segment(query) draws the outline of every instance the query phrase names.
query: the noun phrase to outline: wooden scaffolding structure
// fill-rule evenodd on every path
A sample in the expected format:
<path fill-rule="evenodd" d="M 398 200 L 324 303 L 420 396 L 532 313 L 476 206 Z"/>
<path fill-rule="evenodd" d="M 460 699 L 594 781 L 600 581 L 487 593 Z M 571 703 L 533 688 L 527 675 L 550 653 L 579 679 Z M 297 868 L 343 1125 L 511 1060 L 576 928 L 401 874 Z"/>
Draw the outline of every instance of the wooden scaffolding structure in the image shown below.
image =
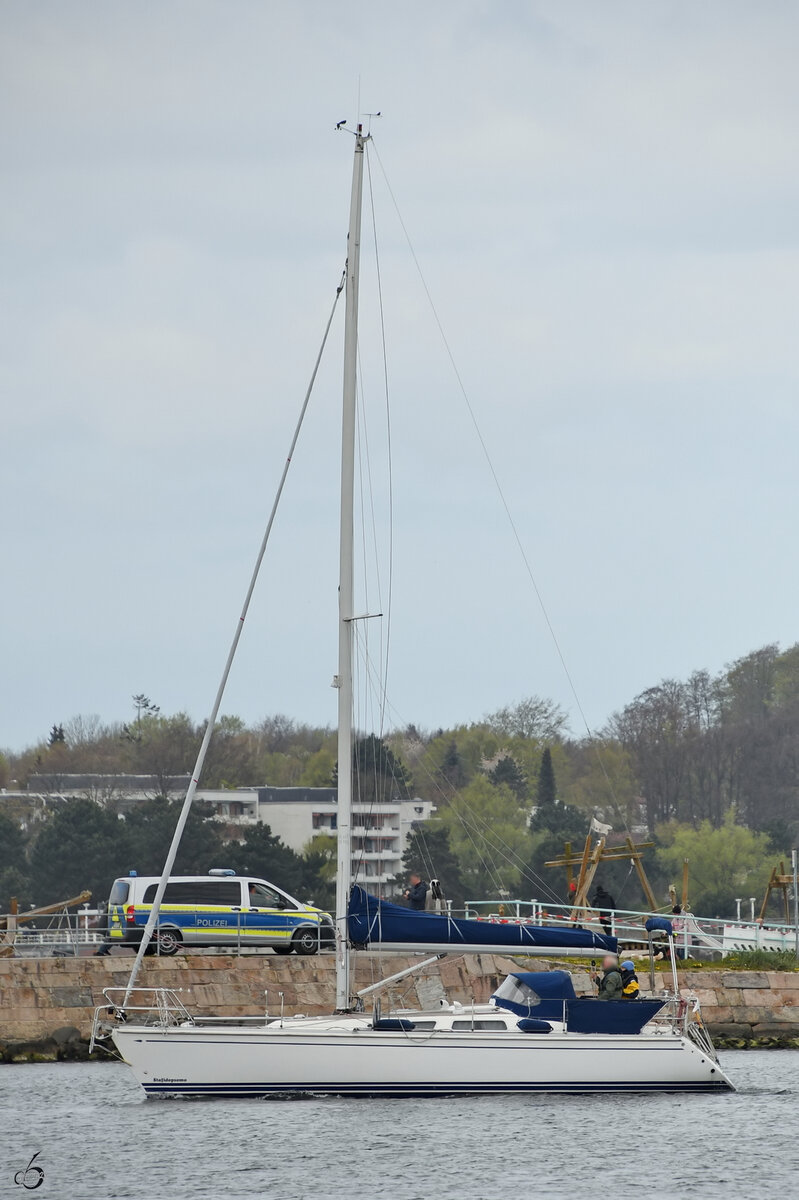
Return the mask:
<path fill-rule="evenodd" d="M 793 924 L 790 909 L 790 891 L 793 886 L 793 873 L 786 873 L 784 861 L 780 861 L 779 870 L 775 867 L 773 868 L 767 885 L 765 894 L 758 918 L 758 923 L 763 924 L 771 895 L 773 891 L 781 890 L 782 892 L 785 924 Z"/>
<path fill-rule="evenodd" d="M 574 920 L 578 920 L 589 907 L 588 897 L 599 863 L 624 860 L 633 862 L 649 908 L 656 912 L 659 907 L 650 884 L 642 861 L 643 851 L 653 846 L 653 842 L 634 843 L 629 835 L 622 846 L 607 847 L 605 837 L 600 837 L 594 846 L 589 832 L 581 854 L 574 853 L 570 842 L 565 843 L 565 853 L 561 858 L 545 862 L 545 866 L 555 868 L 566 868 L 568 885 L 574 881 L 574 869 L 578 868 L 576 886 L 572 903 Z"/>

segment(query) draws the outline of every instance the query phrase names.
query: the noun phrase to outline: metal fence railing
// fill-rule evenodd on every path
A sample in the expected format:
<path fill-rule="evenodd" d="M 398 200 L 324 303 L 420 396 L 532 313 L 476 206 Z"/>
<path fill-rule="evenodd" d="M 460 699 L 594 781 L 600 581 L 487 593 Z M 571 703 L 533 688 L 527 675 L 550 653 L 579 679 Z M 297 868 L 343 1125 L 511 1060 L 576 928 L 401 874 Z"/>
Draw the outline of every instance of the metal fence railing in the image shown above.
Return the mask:
<path fill-rule="evenodd" d="M 592 909 L 575 911 L 571 906 L 547 903 L 537 900 L 495 899 L 482 901 L 468 900 L 465 907 L 465 916 L 494 923 L 523 923 L 564 927 L 576 924 L 599 933 L 608 932 L 623 942 L 633 944 L 646 942 L 645 922 L 656 913 L 624 909 L 609 910 L 605 921 L 600 920 L 599 911 Z M 758 949 L 795 951 L 797 931 L 794 926 L 782 923 L 708 918 L 686 912 L 675 916 L 665 913 L 673 923 L 675 948 L 681 957 L 689 957 L 694 947 L 718 952 L 723 956 L 730 953 Z"/>
<path fill-rule="evenodd" d="M 180 917 L 190 928 L 184 941 L 180 922 L 170 922 L 168 912 L 163 913 L 159 925 L 165 939 L 170 936 L 177 941 L 177 949 L 188 949 L 195 946 L 205 951 L 237 955 L 269 952 L 272 945 L 269 920 L 262 914 L 237 911 L 221 916 L 198 906 L 195 910 L 182 909 Z M 0 930 L 0 950 L 18 957 L 87 955 L 95 952 L 108 942 L 105 914 L 98 914 L 97 910 L 80 910 L 76 913 L 59 914 L 40 928 L 28 922 L 8 931 Z M 314 953 L 332 947 L 332 934 L 321 923 L 315 926 L 303 926 L 294 930 L 294 936 L 313 939 Z M 160 939 L 156 935 L 152 942 L 152 954 L 162 954 Z M 137 942 L 125 942 L 126 948 L 136 951 Z M 289 948 L 291 938 L 286 936 L 283 953 Z M 123 942 L 116 938 L 110 945 L 121 946 Z M 259 914 L 264 918 L 260 925 L 256 918 Z M 163 954 L 175 952 L 164 947 Z"/>

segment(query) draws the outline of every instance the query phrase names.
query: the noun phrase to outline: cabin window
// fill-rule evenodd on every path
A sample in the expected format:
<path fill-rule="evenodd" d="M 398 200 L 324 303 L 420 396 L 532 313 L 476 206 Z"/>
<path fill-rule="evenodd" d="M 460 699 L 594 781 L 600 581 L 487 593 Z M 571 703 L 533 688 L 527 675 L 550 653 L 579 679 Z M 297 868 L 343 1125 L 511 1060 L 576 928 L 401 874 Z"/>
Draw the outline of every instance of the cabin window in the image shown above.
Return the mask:
<path fill-rule="evenodd" d="M 507 1026 L 506 1022 L 494 1019 L 478 1019 L 473 1020 L 456 1020 L 452 1022 L 452 1030 L 462 1031 L 497 1030 L 506 1030 Z"/>
<path fill-rule="evenodd" d="M 112 886 L 109 901 L 109 906 L 122 905 L 126 903 L 129 892 L 129 883 L 124 880 L 116 880 Z"/>

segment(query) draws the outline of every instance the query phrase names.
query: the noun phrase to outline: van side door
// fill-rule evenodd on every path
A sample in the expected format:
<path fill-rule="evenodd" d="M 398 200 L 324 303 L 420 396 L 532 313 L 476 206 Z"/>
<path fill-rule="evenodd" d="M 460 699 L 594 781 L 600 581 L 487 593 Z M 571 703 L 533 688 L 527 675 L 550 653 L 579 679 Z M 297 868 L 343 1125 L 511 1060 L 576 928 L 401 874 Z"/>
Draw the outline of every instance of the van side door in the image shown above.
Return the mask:
<path fill-rule="evenodd" d="M 244 887 L 248 894 L 245 913 L 243 945 L 268 945 L 273 947 L 290 946 L 293 932 L 298 922 L 296 911 L 287 898 L 261 881 L 245 880 Z"/>
<path fill-rule="evenodd" d="M 197 879 L 169 879 L 159 914 L 159 925 L 177 929 L 184 945 L 207 946 L 222 945 L 237 946 L 242 919 L 241 905 L 242 893 L 240 880 L 210 877 Z M 145 892 L 145 910 L 149 912 L 157 885 L 151 885 Z"/>
<path fill-rule="evenodd" d="M 187 943 L 202 946 L 226 946 L 237 948 L 244 923 L 242 908 L 242 888 L 240 879 L 210 877 L 187 884 L 191 891 L 190 896 L 194 909 L 192 926 L 187 928 L 183 938 Z"/>

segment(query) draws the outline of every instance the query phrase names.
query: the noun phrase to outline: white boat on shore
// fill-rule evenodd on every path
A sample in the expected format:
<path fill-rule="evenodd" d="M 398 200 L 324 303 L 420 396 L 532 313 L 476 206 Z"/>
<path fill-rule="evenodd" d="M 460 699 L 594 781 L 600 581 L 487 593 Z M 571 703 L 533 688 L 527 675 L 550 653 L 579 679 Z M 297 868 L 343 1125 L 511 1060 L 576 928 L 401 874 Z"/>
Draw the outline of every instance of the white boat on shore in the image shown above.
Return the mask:
<path fill-rule="evenodd" d="M 352 995 L 350 981 L 351 939 L 348 912 L 351 890 L 351 839 L 353 712 L 353 629 L 359 617 L 354 606 L 353 539 L 359 272 L 363 162 L 368 135 L 356 128 L 347 260 L 339 587 L 337 895 L 336 900 L 336 1012 L 324 1017 L 263 1016 L 234 1023 L 190 1012 L 176 992 L 135 988 L 137 974 L 150 939 L 157 930 L 159 910 L 238 639 L 237 633 L 129 983 L 124 993 L 108 991 L 108 1006 L 95 1014 L 95 1037 L 109 1035 L 148 1096 L 428 1096 L 530 1092 L 569 1093 L 731 1090 L 732 1086 L 693 1007 L 675 997 L 632 1001 L 577 998 L 565 972 L 513 972 L 485 1005 L 450 1004 L 433 1011 L 382 1013 L 377 995 L 398 976 Z M 535 945 L 528 935 L 515 953 L 538 956 L 615 951 L 617 940 L 584 930 L 560 931 L 551 945 L 542 930 Z M 462 930 L 448 938 L 444 927 L 443 939 L 420 938 L 419 951 L 465 953 L 495 949 L 491 944 L 467 945 Z M 422 926 L 408 922 L 409 942 Z M 364 1009 L 367 998 L 375 1004 L 371 1014 Z"/>

